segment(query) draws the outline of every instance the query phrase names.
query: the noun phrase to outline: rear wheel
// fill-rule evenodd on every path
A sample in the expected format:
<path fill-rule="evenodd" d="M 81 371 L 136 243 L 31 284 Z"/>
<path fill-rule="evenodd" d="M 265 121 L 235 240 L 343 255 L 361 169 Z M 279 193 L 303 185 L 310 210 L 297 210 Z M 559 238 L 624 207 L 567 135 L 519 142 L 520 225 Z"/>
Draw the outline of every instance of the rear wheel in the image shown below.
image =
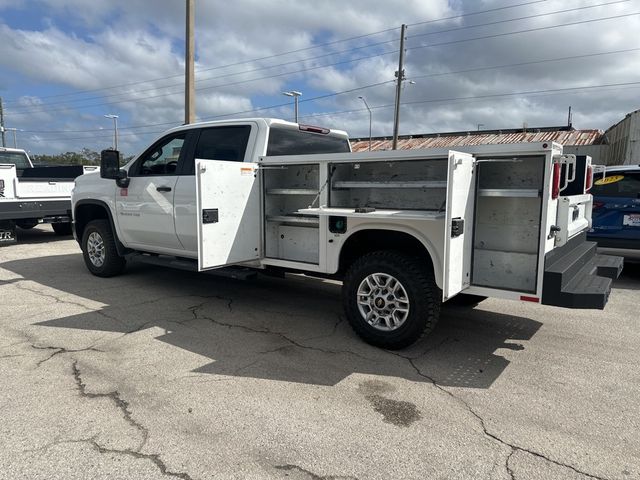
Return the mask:
<path fill-rule="evenodd" d="M 342 292 L 344 308 L 349 322 L 356 333 L 369 343 L 376 346 L 389 349 L 398 349 L 405 348 L 433 330 L 439 317 L 441 302 L 441 292 L 435 283 L 430 265 L 425 265 L 425 260 L 392 251 L 378 251 L 363 256 L 354 262 L 345 275 Z"/>
<path fill-rule="evenodd" d="M 72 226 L 71 222 L 66 222 L 64 223 L 52 223 L 52 228 L 55 234 L 59 236 L 67 236 L 72 235 Z"/>
<path fill-rule="evenodd" d="M 85 228 L 82 239 L 82 247 L 84 260 L 87 267 L 92 274 L 102 277 L 110 277 L 120 274 L 124 269 L 126 262 L 124 258 L 118 254 L 117 250 L 115 237 L 111 229 L 109 222 L 103 219 L 90 221 Z"/>

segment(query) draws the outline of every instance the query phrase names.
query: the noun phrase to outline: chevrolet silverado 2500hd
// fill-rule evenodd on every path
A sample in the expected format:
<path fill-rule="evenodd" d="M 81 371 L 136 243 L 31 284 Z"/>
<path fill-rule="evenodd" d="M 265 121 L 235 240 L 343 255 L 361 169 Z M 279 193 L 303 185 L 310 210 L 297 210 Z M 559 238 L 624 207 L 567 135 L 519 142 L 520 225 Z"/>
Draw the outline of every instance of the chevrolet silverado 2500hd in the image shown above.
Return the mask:
<path fill-rule="evenodd" d="M 612 283 L 623 267 L 621 258 L 596 254 L 595 245 L 584 239 L 590 224 L 592 200 L 588 192 L 593 173 L 588 156 L 579 169 L 574 155 L 563 155 L 561 145 L 550 143 L 473 146 L 458 151 L 438 149 L 351 153 L 346 133 L 270 119 L 260 118 L 186 125 L 166 132 L 141 154 L 121 168 L 117 151 L 103 151 L 101 172 L 78 177 L 72 198 L 75 234 L 81 246 L 87 268 L 97 277 L 121 274 L 129 258 L 203 271 L 236 265 L 274 272 L 299 272 L 343 280 L 343 306 L 352 328 L 369 343 L 386 348 L 404 348 L 433 329 L 442 303 L 460 294 L 504 298 L 572 308 L 605 308 Z"/>
<path fill-rule="evenodd" d="M 25 229 L 33 228 L 39 223 L 51 223 L 54 231 L 57 235 L 71 235 L 71 193 L 75 177 L 89 171 L 98 170 L 97 166 L 90 167 L 76 166 L 46 167 L 34 167 L 25 151 L 20 149 L 0 148 L 0 246 L 16 242 L 16 226 Z"/>

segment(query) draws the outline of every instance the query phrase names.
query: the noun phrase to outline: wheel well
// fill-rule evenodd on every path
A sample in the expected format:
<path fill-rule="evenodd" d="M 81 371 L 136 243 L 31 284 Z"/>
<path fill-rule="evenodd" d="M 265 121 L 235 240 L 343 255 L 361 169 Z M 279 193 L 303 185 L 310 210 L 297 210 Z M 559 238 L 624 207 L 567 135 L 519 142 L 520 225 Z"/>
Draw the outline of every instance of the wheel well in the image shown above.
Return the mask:
<path fill-rule="evenodd" d="M 368 253 L 381 250 L 394 250 L 406 254 L 413 255 L 426 261 L 433 268 L 431 256 L 425 246 L 415 237 L 407 233 L 403 232 L 388 230 L 363 230 L 350 236 L 342 247 L 340 255 L 339 274 L 343 274 L 355 260 Z"/>
<path fill-rule="evenodd" d="M 98 219 L 105 219 L 110 220 L 109 215 L 105 207 L 97 204 L 82 204 L 77 206 L 74 213 L 75 227 L 75 231 L 78 242 L 81 242 L 84 230 L 90 221 Z"/>

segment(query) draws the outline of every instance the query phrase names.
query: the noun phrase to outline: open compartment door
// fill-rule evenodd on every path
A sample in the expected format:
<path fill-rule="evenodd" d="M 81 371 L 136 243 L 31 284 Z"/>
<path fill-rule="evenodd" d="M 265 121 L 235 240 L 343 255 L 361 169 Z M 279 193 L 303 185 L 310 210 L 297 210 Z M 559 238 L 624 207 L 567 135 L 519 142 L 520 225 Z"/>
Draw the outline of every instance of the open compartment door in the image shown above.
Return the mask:
<path fill-rule="evenodd" d="M 469 286 L 471 281 L 471 265 L 474 216 L 476 162 L 473 155 L 451 151 L 449 153 L 446 200 L 446 218 L 444 238 L 444 258 L 443 299 L 445 301 L 451 298 Z"/>
<path fill-rule="evenodd" d="M 261 225 L 259 183 L 257 176 L 258 166 L 254 163 L 245 163 L 211 160 L 196 160 L 196 184 L 198 239 L 198 267 L 200 271 L 258 259 L 260 255 Z"/>

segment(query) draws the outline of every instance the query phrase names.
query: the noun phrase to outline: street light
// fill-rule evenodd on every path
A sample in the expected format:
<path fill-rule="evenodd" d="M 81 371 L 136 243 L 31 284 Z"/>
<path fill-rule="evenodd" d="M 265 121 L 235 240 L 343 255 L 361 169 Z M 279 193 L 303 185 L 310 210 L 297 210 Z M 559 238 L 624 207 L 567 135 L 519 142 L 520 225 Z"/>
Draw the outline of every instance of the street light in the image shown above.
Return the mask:
<path fill-rule="evenodd" d="M 6 127 L 8 128 L 4 128 L 4 131 L 13 131 L 14 144 L 14 148 L 17 148 L 17 137 L 16 132 L 19 130 L 16 128 L 10 128 Z"/>
<path fill-rule="evenodd" d="M 114 149 L 118 151 L 118 133 L 117 120 L 119 117 L 118 115 L 110 114 L 105 114 L 104 117 L 106 118 L 113 119 L 114 123 Z"/>
<path fill-rule="evenodd" d="M 302 96 L 302 93 L 298 91 L 289 91 L 287 92 L 282 92 L 283 95 L 294 98 L 294 111 L 295 123 L 298 123 L 298 101 L 299 103 L 298 97 Z"/>
<path fill-rule="evenodd" d="M 369 115 L 369 151 L 371 151 L 372 145 L 372 112 L 364 96 L 358 96 L 358 98 L 362 100 L 364 103 L 366 108 L 367 108 Z"/>

